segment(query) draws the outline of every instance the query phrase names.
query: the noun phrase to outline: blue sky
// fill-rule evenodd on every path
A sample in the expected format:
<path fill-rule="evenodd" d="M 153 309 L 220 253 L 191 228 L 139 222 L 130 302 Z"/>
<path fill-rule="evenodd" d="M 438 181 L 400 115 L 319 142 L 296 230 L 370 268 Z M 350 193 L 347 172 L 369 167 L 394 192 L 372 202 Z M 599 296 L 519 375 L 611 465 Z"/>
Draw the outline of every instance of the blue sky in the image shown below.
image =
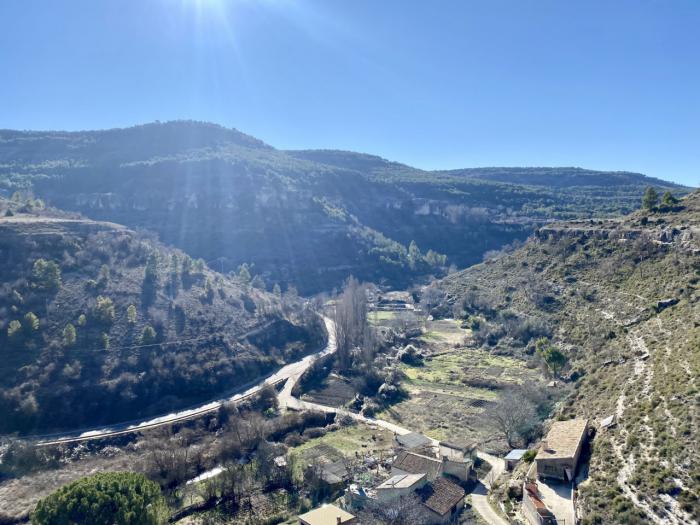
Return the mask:
<path fill-rule="evenodd" d="M 211 121 L 240 129 L 280 148 L 336 148 L 368 152 L 424 168 L 447 168 L 485 166 L 567 166 L 636 171 L 692 185 L 700 185 L 700 0 L 647 0 L 551 0 L 418 1 L 400 0 L 73 0 L 69 1 L 3 0 L 0 7 L 0 127 L 24 129 L 89 129 L 127 126 L 148 121 L 187 118 Z"/>

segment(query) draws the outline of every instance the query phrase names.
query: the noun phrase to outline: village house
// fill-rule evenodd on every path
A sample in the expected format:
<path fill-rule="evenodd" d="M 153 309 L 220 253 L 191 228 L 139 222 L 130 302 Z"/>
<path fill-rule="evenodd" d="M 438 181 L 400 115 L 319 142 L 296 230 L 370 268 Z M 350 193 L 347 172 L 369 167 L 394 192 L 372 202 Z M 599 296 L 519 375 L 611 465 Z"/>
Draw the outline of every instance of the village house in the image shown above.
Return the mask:
<path fill-rule="evenodd" d="M 430 524 L 445 524 L 451 522 L 455 516 L 459 514 L 464 506 L 465 492 L 463 488 L 443 477 L 439 477 L 431 483 L 426 485 L 421 489 L 418 492 L 422 499 L 422 504 L 424 511 L 424 518 L 423 523 Z"/>
<path fill-rule="evenodd" d="M 422 488 L 427 482 L 426 476 L 423 472 L 419 474 L 401 474 L 393 476 L 376 487 L 376 491 L 377 499 L 384 502 L 391 501 L 400 497 L 409 496 L 418 489 Z"/>
<path fill-rule="evenodd" d="M 575 419 L 564 421 L 557 421 L 553 423 L 535 458 L 538 478 L 552 478 L 567 481 L 572 481 L 575 475 L 581 451 L 588 435 L 588 419 Z"/>
<path fill-rule="evenodd" d="M 393 461 L 391 469 L 391 476 L 406 474 L 425 474 L 428 481 L 432 481 L 442 474 L 443 470 L 443 462 L 435 458 L 407 451 L 401 451 Z"/>
<path fill-rule="evenodd" d="M 340 508 L 331 504 L 327 504 L 299 516 L 299 525 L 354 525 L 358 523 L 355 516 Z"/>
<path fill-rule="evenodd" d="M 464 482 L 474 479 L 476 475 L 473 467 L 476 450 L 474 446 L 468 446 L 466 447 L 447 442 L 439 442 L 439 452 L 443 465 L 443 473 L 451 475 Z"/>

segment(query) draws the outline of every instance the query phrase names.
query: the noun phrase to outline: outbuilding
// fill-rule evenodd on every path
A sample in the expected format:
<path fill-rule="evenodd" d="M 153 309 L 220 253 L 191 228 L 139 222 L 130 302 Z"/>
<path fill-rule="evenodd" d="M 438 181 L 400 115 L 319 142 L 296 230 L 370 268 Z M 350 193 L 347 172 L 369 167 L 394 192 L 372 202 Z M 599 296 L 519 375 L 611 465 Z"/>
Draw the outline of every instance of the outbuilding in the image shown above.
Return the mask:
<path fill-rule="evenodd" d="M 527 451 L 527 449 L 513 449 L 504 458 L 507 471 L 512 471 L 522 459 L 524 455 Z"/>

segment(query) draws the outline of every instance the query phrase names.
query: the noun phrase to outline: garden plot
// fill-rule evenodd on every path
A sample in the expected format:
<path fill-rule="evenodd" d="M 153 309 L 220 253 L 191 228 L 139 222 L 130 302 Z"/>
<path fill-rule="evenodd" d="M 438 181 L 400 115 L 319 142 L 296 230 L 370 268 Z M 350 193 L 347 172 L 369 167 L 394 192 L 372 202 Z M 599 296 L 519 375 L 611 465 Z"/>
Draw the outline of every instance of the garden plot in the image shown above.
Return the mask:
<path fill-rule="evenodd" d="M 489 439 L 491 430 L 485 428 L 483 416 L 484 412 L 499 399 L 499 392 L 508 385 L 538 380 L 540 374 L 527 368 L 522 361 L 507 356 L 494 356 L 483 350 L 461 347 L 455 348 L 443 343 L 428 344 L 429 349 L 439 353 L 427 356 L 423 366 L 400 365 L 406 376 L 403 384 L 410 394 L 409 398 L 382 412 L 378 417 L 390 420 L 412 429 L 423 432 L 435 439 L 453 441 L 464 445 Z"/>
<path fill-rule="evenodd" d="M 326 459 L 330 462 L 339 460 L 346 456 L 361 454 L 376 454 L 393 449 L 393 433 L 385 429 L 361 423 L 355 423 L 327 433 L 321 436 L 309 440 L 305 443 L 291 449 L 289 453 L 298 453 L 307 461 Z"/>
<path fill-rule="evenodd" d="M 471 330 L 461 328 L 461 321 L 452 319 L 440 319 L 442 320 L 426 321 L 424 334 L 419 338 L 427 343 L 435 345 L 444 345 L 448 346 L 463 345 L 467 339 L 471 336 Z"/>
<path fill-rule="evenodd" d="M 319 387 L 311 390 L 302 396 L 302 400 L 333 407 L 343 407 L 355 397 L 356 391 L 352 384 L 346 379 L 338 376 L 335 374 L 330 374 Z"/>

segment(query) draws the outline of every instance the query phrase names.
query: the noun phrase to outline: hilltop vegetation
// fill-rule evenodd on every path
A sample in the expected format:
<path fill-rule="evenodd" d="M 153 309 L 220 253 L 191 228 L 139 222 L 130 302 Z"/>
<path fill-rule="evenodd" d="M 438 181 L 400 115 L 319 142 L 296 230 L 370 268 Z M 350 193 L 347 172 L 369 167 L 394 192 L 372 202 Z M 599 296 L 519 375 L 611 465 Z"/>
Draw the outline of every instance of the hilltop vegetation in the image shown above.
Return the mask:
<path fill-rule="evenodd" d="M 700 305 L 697 285 L 700 281 L 700 194 L 696 192 L 676 204 L 668 198 L 646 201 L 647 208 L 622 219 L 581 221 L 544 226 L 521 248 L 444 279 L 439 285 L 447 297 L 441 309 L 466 319 L 483 347 L 494 353 L 528 356 L 541 362 L 552 378 L 563 382 L 568 394 L 552 415 L 557 418 L 587 417 L 597 423 L 613 414 L 618 422 L 614 428 L 599 431 L 594 441 L 589 477 L 580 487 L 578 502 L 584 523 L 692 523 L 700 519 L 700 463 L 697 456 L 697 437 L 700 427 L 698 379 L 700 375 Z"/>
<path fill-rule="evenodd" d="M 317 317 L 303 307 L 292 289 L 286 294 L 265 292 L 259 279 L 250 280 L 247 268 L 234 278 L 213 272 L 200 260 L 194 260 L 180 251 L 167 249 L 146 236 L 113 224 L 16 212 L 0 221 L 0 365 L 0 432 L 33 432 L 118 422 L 178 408 L 216 396 L 252 380 L 321 346 L 326 333 Z"/>
<path fill-rule="evenodd" d="M 615 215 L 635 209 L 647 184 L 682 193 L 683 188 L 637 174 L 594 172 L 572 168 L 492 169 L 428 172 L 368 155 L 333 151 L 280 151 L 235 130 L 199 122 L 170 122 L 103 131 L 69 132 L 34 132 L 0 131 L 0 185 L 9 195 L 16 190 L 29 191 L 57 208 L 82 212 L 91 218 L 151 229 L 164 241 L 229 272 L 244 263 L 254 263 L 258 272 L 270 282 L 293 283 L 305 294 L 338 287 L 350 274 L 364 280 L 403 288 L 429 275 L 443 275 L 451 264 L 462 267 L 481 261 L 484 253 L 528 236 L 537 225 L 552 219 Z"/>

